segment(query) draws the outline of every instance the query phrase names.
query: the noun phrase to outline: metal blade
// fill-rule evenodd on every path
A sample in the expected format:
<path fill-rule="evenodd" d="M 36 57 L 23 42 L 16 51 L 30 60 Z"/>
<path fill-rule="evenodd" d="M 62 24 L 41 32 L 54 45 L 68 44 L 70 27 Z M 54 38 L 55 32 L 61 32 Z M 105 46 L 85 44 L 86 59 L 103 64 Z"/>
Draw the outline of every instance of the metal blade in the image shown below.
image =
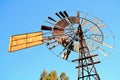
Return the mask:
<path fill-rule="evenodd" d="M 62 56 L 63 59 L 67 60 L 71 51 L 68 50 L 64 52 Z"/>
<path fill-rule="evenodd" d="M 90 28 L 89 26 L 89 31 L 94 31 L 95 33 L 96 29 L 96 26 L 91 26 Z"/>
<path fill-rule="evenodd" d="M 104 44 L 102 45 L 109 47 L 110 48 L 114 48 L 114 46 L 103 42 L 101 42 L 92 38 L 90 38 L 90 39 L 95 41 L 100 44 Z"/>
<path fill-rule="evenodd" d="M 99 23 L 99 20 L 97 18 L 93 18 L 92 22 L 96 23 L 95 24 Z"/>
<path fill-rule="evenodd" d="M 86 20 L 85 20 L 82 25 L 83 26 L 87 26 L 90 22 Z"/>
<path fill-rule="evenodd" d="M 89 14 L 86 14 L 85 16 L 85 19 L 83 19 L 82 18 L 81 24 L 82 24 L 87 20 L 84 20 L 87 19 L 89 16 Z"/>
<path fill-rule="evenodd" d="M 97 40 L 90 38 L 90 39 L 95 41 L 100 44 L 104 44 L 102 45 L 106 46 L 110 48 L 114 48 L 115 47 L 111 45 L 103 42 L 101 42 Z"/>
<path fill-rule="evenodd" d="M 109 57 L 108 56 L 105 52 L 105 50 L 104 50 L 100 48 L 98 49 L 101 54 L 105 57 Z"/>
<path fill-rule="evenodd" d="M 91 32 L 93 28 L 94 30 L 95 26 L 89 26 L 91 27 L 87 27 L 84 31 L 84 33 L 86 33 L 91 30 Z"/>
<path fill-rule="evenodd" d="M 80 17 L 80 11 L 77 12 L 77 17 Z"/>
<path fill-rule="evenodd" d="M 52 30 L 52 28 L 48 26 L 42 25 L 41 28 L 41 30 Z"/>
<path fill-rule="evenodd" d="M 93 60 L 97 62 L 98 61 L 100 61 L 100 59 L 97 55 L 96 57 L 93 57 Z M 92 53 L 92 55 L 93 55 L 93 54 Z"/>
<path fill-rule="evenodd" d="M 105 24 L 99 24 L 98 27 L 101 28 L 105 27 Z"/>
<path fill-rule="evenodd" d="M 69 17 L 68 13 L 65 11 L 62 12 L 64 13 L 66 17 Z"/>
<path fill-rule="evenodd" d="M 80 50 L 79 50 L 81 46 L 79 42 L 80 41 L 75 41 L 73 42 L 74 48 L 72 49 L 76 52 L 80 52 Z"/>
<path fill-rule="evenodd" d="M 114 48 L 115 47 L 111 45 L 106 43 L 103 43 L 104 46 L 106 46 L 110 48 Z"/>
<path fill-rule="evenodd" d="M 55 24 L 49 21 L 45 20 L 44 21 L 52 25 L 53 25 Z"/>
<path fill-rule="evenodd" d="M 62 29 L 64 28 L 60 26 L 53 23 L 46 20 L 44 21 L 54 26 L 55 26 L 59 27 L 56 29 L 60 28 Z M 55 29 L 55 28 L 54 27 L 54 29 Z"/>
<path fill-rule="evenodd" d="M 93 26 L 92 26 L 87 29 L 88 31 L 91 30 L 91 31 L 97 28 L 97 26 Z M 100 24 L 102 25 L 98 25 L 99 29 L 100 28 L 104 27 L 104 24 Z"/>
<path fill-rule="evenodd" d="M 64 18 L 65 18 L 65 16 L 60 10 L 59 14 Z"/>
<path fill-rule="evenodd" d="M 48 48 L 51 50 L 60 44 L 56 44 L 50 47 Z"/>
<path fill-rule="evenodd" d="M 62 18 L 58 13 L 55 13 L 61 20 Z"/>
<path fill-rule="evenodd" d="M 66 17 L 69 17 L 68 13 L 65 11 L 63 12 Z M 72 21 L 73 22 L 71 18 L 68 18 L 69 21 L 72 25 Z"/>
<path fill-rule="evenodd" d="M 97 26 L 100 28 L 102 28 L 106 25 L 104 24 L 99 24 Z M 94 25 L 93 28 L 95 27 Z"/>
<path fill-rule="evenodd" d="M 97 26 L 93 25 L 95 26 L 91 26 L 85 29 L 84 32 L 93 31 L 99 32 L 98 31 Z M 99 28 L 102 28 L 102 24 L 101 26 L 98 25 Z M 88 23 L 87 22 L 87 24 L 88 24 Z M 84 25 L 84 24 L 83 23 L 83 25 Z M 86 25 L 86 24 L 85 23 L 85 25 Z"/>
<path fill-rule="evenodd" d="M 51 21 L 58 22 L 56 20 L 51 17 L 48 17 L 48 19 L 53 20 Z"/>
<path fill-rule="evenodd" d="M 103 36 L 106 38 L 115 38 L 115 36 Z"/>
<path fill-rule="evenodd" d="M 55 39 L 55 37 L 54 36 L 51 36 L 47 37 L 43 37 L 43 39 L 44 41 L 49 40 Z"/>
<path fill-rule="evenodd" d="M 46 44 L 47 46 L 56 42 L 56 41 L 52 42 L 47 42 Z"/>
<path fill-rule="evenodd" d="M 89 16 L 89 14 L 86 14 L 85 18 L 86 20 Z"/>
<path fill-rule="evenodd" d="M 57 55 L 59 56 L 67 49 L 65 48 Z"/>

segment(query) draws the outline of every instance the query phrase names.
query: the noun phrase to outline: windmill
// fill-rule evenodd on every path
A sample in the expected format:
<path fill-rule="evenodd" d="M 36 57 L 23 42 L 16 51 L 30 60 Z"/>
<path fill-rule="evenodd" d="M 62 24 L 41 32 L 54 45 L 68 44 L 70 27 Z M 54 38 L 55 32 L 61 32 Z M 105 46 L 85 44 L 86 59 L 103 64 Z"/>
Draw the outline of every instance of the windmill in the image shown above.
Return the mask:
<path fill-rule="evenodd" d="M 76 67 L 78 70 L 78 80 L 100 80 L 100 78 L 95 67 L 95 64 L 97 64 L 101 62 L 101 60 L 103 60 L 107 58 L 111 53 L 112 52 L 112 48 L 114 48 L 114 36 L 113 34 L 103 21 L 95 17 L 90 15 L 90 14 L 79 11 L 59 11 L 54 14 L 53 17 L 48 16 L 48 19 L 44 21 L 46 23 L 43 25 L 41 25 L 41 31 L 29 33 L 20 34 L 11 36 L 10 40 L 9 51 L 9 52 L 13 52 L 19 50 L 35 46 L 43 44 L 45 44 L 48 48 L 50 50 L 59 57 L 65 60 L 78 63 L 77 67 Z"/>

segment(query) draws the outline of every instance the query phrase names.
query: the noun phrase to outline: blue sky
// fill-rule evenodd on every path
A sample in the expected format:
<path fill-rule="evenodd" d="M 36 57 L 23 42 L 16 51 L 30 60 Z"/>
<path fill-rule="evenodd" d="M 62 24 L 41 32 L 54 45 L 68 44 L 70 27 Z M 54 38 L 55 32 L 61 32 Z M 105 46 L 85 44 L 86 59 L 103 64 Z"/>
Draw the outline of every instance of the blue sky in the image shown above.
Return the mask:
<path fill-rule="evenodd" d="M 49 72 L 53 70 L 56 70 L 59 75 L 62 72 L 66 72 L 66 73 L 70 78 L 70 80 L 76 80 L 77 78 L 77 71 L 74 67 L 78 64 L 74 64 L 63 60 L 57 57 L 49 51 L 47 47 L 44 45 L 42 45 L 22 50 L 11 53 L 8 52 L 8 49 L 9 39 L 11 35 L 19 34 L 23 33 L 39 31 L 40 29 L 40 25 L 42 25 L 44 20 L 48 17 L 47 16 L 55 12 L 55 11 L 66 10 L 78 10 L 86 12 L 91 14 L 101 19 L 107 24 L 114 34 L 116 38 L 115 40 L 116 44 L 115 48 L 111 56 L 106 60 L 100 64 L 96 65 L 97 70 L 101 78 L 101 80 L 118 80 L 120 75 L 119 76 L 120 68 L 120 52 L 119 47 L 120 43 L 119 39 L 120 39 L 119 31 L 120 23 L 119 25 L 120 17 L 120 11 L 119 9 L 120 5 L 120 1 L 118 0 L 87 0 L 58 0 L 31 0 L 0 0 L 0 79 L 3 80 L 38 80 L 41 73 L 44 69 Z"/>

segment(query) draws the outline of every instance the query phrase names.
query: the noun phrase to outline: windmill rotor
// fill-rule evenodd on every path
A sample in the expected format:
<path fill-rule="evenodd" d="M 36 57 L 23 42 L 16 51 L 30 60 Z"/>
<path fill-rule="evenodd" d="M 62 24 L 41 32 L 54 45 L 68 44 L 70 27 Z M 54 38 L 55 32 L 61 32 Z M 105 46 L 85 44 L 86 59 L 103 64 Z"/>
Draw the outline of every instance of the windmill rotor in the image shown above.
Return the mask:
<path fill-rule="evenodd" d="M 114 42 L 114 37 L 112 36 L 114 36 L 108 29 L 107 31 L 111 34 L 106 36 L 105 36 L 104 32 L 105 32 L 107 27 L 106 26 L 104 22 L 97 18 L 90 15 L 91 14 L 80 12 L 82 11 L 60 11 L 53 14 L 54 16 L 54 20 L 53 18 L 48 20 L 45 20 L 50 22 L 53 23 L 52 25 L 47 22 L 49 24 L 47 25 L 53 26 L 47 30 L 50 30 L 52 34 L 50 35 L 59 37 L 59 39 L 56 39 L 59 44 L 60 44 L 59 46 L 64 48 L 70 51 L 71 51 L 70 55 L 73 57 L 72 54 L 72 52 L 78 53 L 79 53 L 79 49 L 80 45 L 79 44 L 79 40 L 80 40 L 78 36 L 76 35 L 78 26 L 79 24 L 80 23 L 82 27 L 85 40 L 90 52 L 94 54 L 95 53 L 96 53 L 102 56 L 102 59 L 100 60 L 104 60 L 105 56 L 102 54 L 101 54 L 101 50 L 98 50 L 98 49 L 103 47 L 103 46 L 105 47 L 112 48 L 114 47 L 114 43 L 110 44 L 111 43 L 106 43 L 104 42 L 106 38 Z M 53 53 L 54 52 L 57 56 L 62 52 L 56 52 L 56 49 L 55 51 L 51 49 Z M 69 56 L 67 59 L 68 61 L 72 61 L 72 58 L 69 59 Z M 67 47 L 71 44 L 69 43 L 72 42 L 71 47 Z M 45 30 L 41 28 L 41 29 L 44 33 Z M 107 52 L 104 54 L 108 55 Z M 62 57 L 61 55 L 58 57 Z M 104 50 L 102 51 L 103 53 L 104 51 Z M 58 21 L 57 19 L 58 17 Z M 66 39 L 66 43 L 65 41 Z M 62 49 L 61 47 L 60 49 Z M 72 13 L 74 14 L 71 14 Z M 65 46 L 66 45 L 68 46 Z M 57 49 L 57 46 L 56 47 Z"/>

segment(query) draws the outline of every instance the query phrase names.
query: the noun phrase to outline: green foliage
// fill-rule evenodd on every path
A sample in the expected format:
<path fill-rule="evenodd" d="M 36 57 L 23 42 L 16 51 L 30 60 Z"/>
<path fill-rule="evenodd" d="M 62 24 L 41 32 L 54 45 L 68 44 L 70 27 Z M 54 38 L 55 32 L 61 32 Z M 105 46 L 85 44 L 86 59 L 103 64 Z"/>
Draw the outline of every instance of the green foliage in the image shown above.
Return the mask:
<path fill-rule="evenodd" d="M 48 73 L 44 70 L 41 75 L 40 78 L 40 80 L 59 80 L 59 78 L 56 71 L 52 71 L 49 73 Z M 69 80 L 69 79 L 63 71 L 60 76 L 60 80 Z"/>

